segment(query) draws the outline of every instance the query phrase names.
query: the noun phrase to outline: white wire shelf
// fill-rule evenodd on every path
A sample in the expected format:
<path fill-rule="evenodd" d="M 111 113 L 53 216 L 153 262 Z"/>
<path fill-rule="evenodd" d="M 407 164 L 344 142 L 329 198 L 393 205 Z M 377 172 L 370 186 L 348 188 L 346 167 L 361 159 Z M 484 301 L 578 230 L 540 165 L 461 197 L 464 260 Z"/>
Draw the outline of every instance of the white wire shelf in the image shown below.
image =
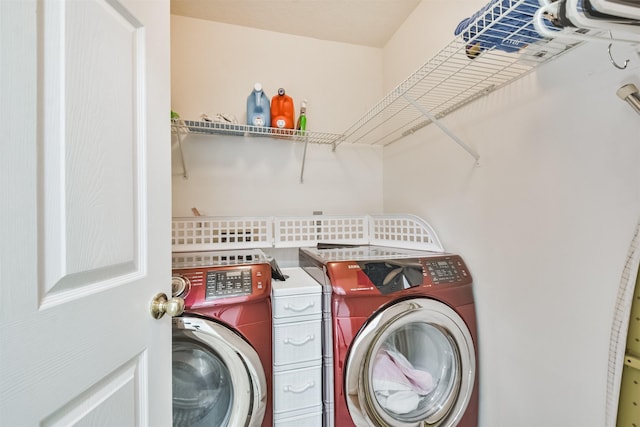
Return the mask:
<path fill-rule="evenodd" d="M 380 145 L 385 146 L 413 133 L 465 105 L 524 76 L 536 68 L 563 53 L 578 43 L 545 38 L 537 34 L 531 36 L 535 7 L 531 7 L 531 0 L 499 0 L 484 12 L 457 37 L 388 94 L 344 132 L 345 137 L 337 143 Z M 469 58 L 466 51 L 468 46 L 477 43 L 491 45 L 497 39 L 506 40 L 515 39 L 514 46 L 525 46 L 518 51 L 509 53 L 490 47 L 485 49 L 474 59 Z M 519 12 L 515 18 L 513 11 Z"/>
<path fill-rule="evenodd" d="M 389 93 L 342 134 L 288 130 L 219 122 L 177 121 L 172 122 L 181 149 L 182 137 L 188 133 L 270 137 L 305 143 L 300 179 L 303 183 L 307 143 L 332 145 L 333 150 L 342 143 L 386 146 L 414 133 L 433 122 L 478 161 L 479 155 L 450 131 L 440 120 L 454 111 L 526 75 L 584 41 L 592 40 L 640 43 L 640 40 L 608 39 L 601 35 L 602 29 L 566 27 L 562 29 L 554 27 L 547 19 L 547 10 L 557 3 L 547 0 L 495 0 L 473 15 L 472 21 L 451 42 Z M 476 52 L 470 49 L 474 44 L 480 46 Z M 183 161 L 184 177 L 188 177 L 186 167 Z"/>
<path fill-rule="evenodd" d="M 175 130 L 185 132 L 196 134 L 216 135 L 247 136 L 268 137 L 282 139 L 295 142 L 303 142 L 317 144 L 324 144 L 333 146 L 344 137 L 343 135 L 305 130 L 304 131 L 289 129 L 283 129 L 267 127 L 262 127 L 233 123 L 196 121 L 186 120 L 173 120 L 172 125 Z"/>
<path fill-rule="evenodd" d="M 343 139 L 345 135 L 303 130 L 283 129 L 268 127 L 261 127 L 234 123 L 197 121 L 176 119 L 171 120 L 172 133 L 177 136 L 176 140 L 182 166 L 182 171 L 178 174 L 188 179 L 188 169 L 184 158 L 183 141 L 186 136 L 190 134 L 215 135 L 224 135 L 244 137 L 266 137 L 280 139 L 292 142 L 299 142 L 304 143 L 304 148 L 300 176 L 300 182 L 303 182 L 305 163 L 308 143 L 324 145 L 330 145 L 334 151 L 337 143 Z"/>

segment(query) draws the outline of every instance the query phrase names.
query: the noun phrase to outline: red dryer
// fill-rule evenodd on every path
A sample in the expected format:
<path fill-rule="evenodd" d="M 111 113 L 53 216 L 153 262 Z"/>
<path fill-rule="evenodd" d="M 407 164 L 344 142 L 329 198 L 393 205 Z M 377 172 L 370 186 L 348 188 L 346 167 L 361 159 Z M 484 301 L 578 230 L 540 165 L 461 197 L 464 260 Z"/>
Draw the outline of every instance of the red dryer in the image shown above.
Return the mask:
<path fill-rule="evenodd" d="M 173 295 L 185 299 L 185 313 L 173 319 L 173 426 L 201 427 L 272 426 L 271 382 L 272 374 L 272 317 L 270 296 L 271 290 L 271 266 L 263 252 L 255 250 L 183 253 L 173 253 Z"/>
<path fill-rule="evenodd" d="M 478 385 L 476 320 L 471 276 L 462 258 L 454 254 L 409 250 L 371 246 L 300 249 L 300 265 L 323 285 L 325 294 L 323 312 L 325 317 L 324 392 L 325 426 L 377 426 L 412 427 L 422 425 L 476 427 L 478 422 Z"/>

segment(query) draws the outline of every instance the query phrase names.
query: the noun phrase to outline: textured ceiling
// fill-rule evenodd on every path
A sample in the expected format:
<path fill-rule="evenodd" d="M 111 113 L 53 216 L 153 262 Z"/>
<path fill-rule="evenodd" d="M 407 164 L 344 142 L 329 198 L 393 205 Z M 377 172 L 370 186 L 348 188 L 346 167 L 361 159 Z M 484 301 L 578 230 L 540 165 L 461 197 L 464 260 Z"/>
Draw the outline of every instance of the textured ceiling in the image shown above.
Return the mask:
<path fill-rule="evenodd" d="M 171 10 L 172 14 L 290 34 L 326 40 L 382 48 L 421 0 L 171 0 Z"/>

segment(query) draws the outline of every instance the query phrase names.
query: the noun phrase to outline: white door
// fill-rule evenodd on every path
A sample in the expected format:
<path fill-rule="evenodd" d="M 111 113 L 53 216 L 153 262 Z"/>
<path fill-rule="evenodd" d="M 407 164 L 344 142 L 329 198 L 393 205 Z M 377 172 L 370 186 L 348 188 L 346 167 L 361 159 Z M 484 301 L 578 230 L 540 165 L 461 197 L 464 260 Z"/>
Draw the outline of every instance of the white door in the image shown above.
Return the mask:
<path fill-rule="evenodd" d="M 0 141 L 0 425 L 5 426 L 166 426 L 171 424 L 171 318 L 153 319 L 149 313 L 149 301 L 158 292 L 170 293 L 170 253 L 169 4 L 169 0 L 0 0 Z"/>

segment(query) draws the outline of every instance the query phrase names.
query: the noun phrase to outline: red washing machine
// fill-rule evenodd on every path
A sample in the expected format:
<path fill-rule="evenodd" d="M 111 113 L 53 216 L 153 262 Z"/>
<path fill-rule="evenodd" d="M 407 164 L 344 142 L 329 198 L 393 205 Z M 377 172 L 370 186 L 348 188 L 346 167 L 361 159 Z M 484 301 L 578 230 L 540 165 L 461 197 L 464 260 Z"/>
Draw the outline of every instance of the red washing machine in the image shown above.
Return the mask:
<path fill-rule="evenodd" d="M 300 248 L 300 265 L 323 285 L 324 347 L 324 426 L 379 426 L 410 427 L 427 425 L 440 426 L 476 427 L 478 423 L 478 388 L 476 320 L 471 275 L 459 255 L 371 246 L 352 247 Z"/>
<path fill-rule="evenodd" d="M 271 291 L 271 267 L 266 256 L 259 250 L 174 253 L 172 258 L 173 278 L 173 295 L 185 299 L 185 313 L 173 319 L 173 425 L 194 427 L 227 426 L 272 426 L 271 380 L 272 376 L 272 319 L 270 295 Z"/>

